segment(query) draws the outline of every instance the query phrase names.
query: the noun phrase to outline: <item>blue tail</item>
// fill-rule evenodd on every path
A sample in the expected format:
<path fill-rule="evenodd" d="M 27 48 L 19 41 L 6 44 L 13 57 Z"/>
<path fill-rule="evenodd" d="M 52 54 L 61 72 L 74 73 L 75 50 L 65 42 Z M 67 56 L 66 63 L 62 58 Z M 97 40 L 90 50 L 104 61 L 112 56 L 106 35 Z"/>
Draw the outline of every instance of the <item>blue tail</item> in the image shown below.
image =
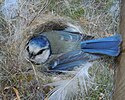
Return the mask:
<path fill-rule="evenodd" d="M 118 56 L 120 52 L 120 44 L 122 40 L 121 35 L 120 34 L 116 34 L 116 35 L 104 38 L 93 40 L 82 41 L 81 44 L 81 50 L 82 48 L 84 52 L 93 53 L 101 54 L 105 54 L 111 56 Z"/>

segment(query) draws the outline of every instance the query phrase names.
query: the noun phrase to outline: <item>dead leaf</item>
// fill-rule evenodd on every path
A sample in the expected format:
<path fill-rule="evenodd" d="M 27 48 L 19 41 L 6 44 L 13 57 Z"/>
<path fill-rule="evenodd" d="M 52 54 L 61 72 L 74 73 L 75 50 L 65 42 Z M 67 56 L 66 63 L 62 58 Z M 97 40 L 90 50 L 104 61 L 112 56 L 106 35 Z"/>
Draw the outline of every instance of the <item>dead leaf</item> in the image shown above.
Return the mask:
<path fill-rule="evenodd" d="M 14 87 L 13 88 L 13 89 L 17 97 L 17 100 L 21 100 L 19 94 L 18 90 Z"/>

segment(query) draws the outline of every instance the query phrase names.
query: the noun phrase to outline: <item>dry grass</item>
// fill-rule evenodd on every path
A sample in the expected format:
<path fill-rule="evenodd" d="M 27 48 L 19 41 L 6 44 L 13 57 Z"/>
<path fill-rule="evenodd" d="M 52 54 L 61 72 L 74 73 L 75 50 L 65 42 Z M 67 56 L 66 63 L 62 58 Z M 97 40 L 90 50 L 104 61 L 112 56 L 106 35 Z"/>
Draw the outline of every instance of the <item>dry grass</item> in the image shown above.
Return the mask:
<path fill-rule="evenodd" d="M 117 32 L 118 32 L 119 18 L 119 8 L 117 0 L 51 0 L 33 0 L 25 1 L 21 0 L 20 4 L 19 13 L 15 18 L 11 19 L 5 19 L 1 14 L 0 21 L 0 48 L 0 86 L 0 99 L 7 100 L 40 100 L 44 96 L 46 97 L 48 92 L 53 88 L 49 87 L 44 88 L 43 84 L 44 85 L 48 83 L 62 79 L 62 77 L 65 78 L 63 75 L 58 75 L 58 76 L 46 73 L 42 71 L 42 65 L 34 65 L 25 58 L 24 50 L 26 42 L 34 33 L 34 28 L 36 32 L 36 30 L 40 25 L 46 22 L 53 20 L 57 21 L 58 19 L 78 25 L 82 27 L 83 33 L 92 35 L 96 37 L 102 37 L 109 36 Z M 111 93 L 113 85 L 113 70 L 109 70 L 109 66 L 113 68 L 114 64 L 113 58 L 107 58 L 106 58 L 96 63 L 95 66 L 91 69 L 90 73 L 95 77 L 96 85 L 93 89 L 89 91 L 87 97 L 86 95 L 86 100 L 107 100 L 111 99 Z M 115 12 L 113 5 L 116 9 L 117 8 Z"/>

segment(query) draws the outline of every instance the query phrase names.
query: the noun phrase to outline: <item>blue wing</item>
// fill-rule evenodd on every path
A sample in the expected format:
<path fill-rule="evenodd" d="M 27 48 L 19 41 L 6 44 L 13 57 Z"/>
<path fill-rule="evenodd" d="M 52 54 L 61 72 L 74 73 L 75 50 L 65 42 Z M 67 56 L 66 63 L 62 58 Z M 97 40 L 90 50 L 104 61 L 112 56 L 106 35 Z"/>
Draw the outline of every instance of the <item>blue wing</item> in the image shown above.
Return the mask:
<path fill-rule="evenodd" d="M 100 58 L 102 56 L 98 55 L 97 55 L 86 53 L 85 54 L 83 50 L 75 50 L 77 51 L 72 51 L 62 55 L 59 57 L 51 61 L 49 65 L 50 65 L 50 70 L 56 70 L 54 71 L 59 70 L 70 70 L 77 66 L 79 66 L 90 61 L 92 61 Z"/>
<path fill-rule="evenodd" d="M 116 34 L 116 35 L 104 38 L 93 40 L 89 40 L 81 42 L 81 50 L 82 48 L 84 52 L 93 53 L 105 54 L 111 56 L 118 56 L 120 52 L 120 44 L 122 40 L 121 36 L 119 35 L 121 34 Z"/>
<path fill-rule="evenodd" d="M 53 54 L 55 54 L 66 53 L 70 51 L 81 49 L 80 42 L 83 40 L 87 39 L 91 39 L 94 37 L 86 35 L 80 33 L 80 31 L 76 30 L 77 29 L 71 27 L 67 27 L 67 28 L 56 30 L 54 30 L 46 32 L 42 32 L 41 35 L 42 35 L 48 38 L 48 39 L 51 44 L 52 55 Z"/>
<path fill-rule="evenodd" d="M 83 34 L 80 32 L 81 31 L 76 28 L 69 26 L 68 27 L 64 28 L 66 29 L 60 30 L 59 31 L 57 30 L 56 29 L 57 33 L 58 31 L 61 36 L 61 40 L 70 41 L 76 41 L 87 40 L 95 38 L 94 37 L 89 35 Z"/>

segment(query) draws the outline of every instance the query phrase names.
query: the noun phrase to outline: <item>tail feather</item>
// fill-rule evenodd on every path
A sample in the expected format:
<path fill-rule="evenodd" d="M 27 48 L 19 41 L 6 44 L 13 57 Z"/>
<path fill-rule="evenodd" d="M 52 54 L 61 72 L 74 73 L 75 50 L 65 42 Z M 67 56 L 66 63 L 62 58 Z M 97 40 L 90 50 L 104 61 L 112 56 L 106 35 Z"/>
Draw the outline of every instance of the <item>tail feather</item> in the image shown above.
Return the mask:
<path fill-rule="evenodd" d="M 81 50 L 82 48 L 84 52 L 93 53 L 101 54 L 105 54 L 111 56 L 118 56 L 120 52 L 120 44 L 122 40 L 121 35 L 120 34 L 116 34 L 116 35 L 104 38 L 93 40 L 82 41 L 81 44 Z"/>

